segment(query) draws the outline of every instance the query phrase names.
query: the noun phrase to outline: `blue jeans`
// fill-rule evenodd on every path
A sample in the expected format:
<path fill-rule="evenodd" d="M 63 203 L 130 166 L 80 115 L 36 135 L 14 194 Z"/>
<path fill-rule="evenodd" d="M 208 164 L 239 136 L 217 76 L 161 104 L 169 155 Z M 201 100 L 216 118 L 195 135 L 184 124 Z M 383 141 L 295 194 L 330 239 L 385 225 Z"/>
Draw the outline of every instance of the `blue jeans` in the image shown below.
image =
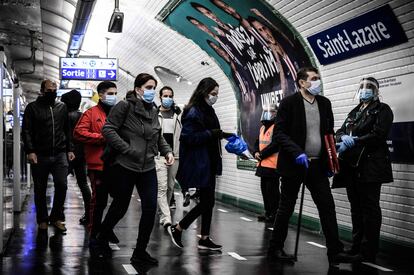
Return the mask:
<path fill-rule="evenodd" d="M 34 196 L 38 223 L 47 222 L 53 222 L 58 220 L 65 221 L 64 212 L 64 205 L 67 189 L 67 185 L 68 163 L 66 153 L 63 152 L 53 156 L 37 156 L 38 163 L 31 165 L 34 184 Z M 46 195 L 49 173 L 51 173 L 53 177 L 54 187 L 55 191 L 53 201 L 53 205 L 49 218 L 47 207 Z"/>
<path fill-rule="evenodd" d="M 137 240 L 136 249 L 141 250 L 145 250 L 149 241 L 152 230 L 154 224 L 157 206 L 157 178 L 155 168 L 147 172 L 140 173 L 129 170 L 119 165 L 111 167 L 112 178 L 117 180 L 107 184 L 116 184 L 111 188 L 113 196 L 113 200 L 101 225 L 101 230 L 100 235 L 104 239 L 113 229 L 120 219 L 122 219 L 128 209 L 134 186 L 136 186 L 141 202 L 142 215 L 140 221 L 139 228 L 139 232 Z"/>

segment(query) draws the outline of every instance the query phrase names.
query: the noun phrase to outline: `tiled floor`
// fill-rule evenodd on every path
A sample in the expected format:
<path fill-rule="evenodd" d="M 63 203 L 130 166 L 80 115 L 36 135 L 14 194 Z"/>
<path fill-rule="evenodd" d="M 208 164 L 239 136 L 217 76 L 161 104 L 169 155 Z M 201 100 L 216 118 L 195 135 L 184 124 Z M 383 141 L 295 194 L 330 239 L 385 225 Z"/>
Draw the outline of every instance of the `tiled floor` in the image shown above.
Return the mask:
<path fill-rule="evenodd" d="M 216 242 L 223 245 L 223 253 L 207 253 L 196 250 L 199 221 L 183 234 L 184 249 L 180 250 L 172 245 L 168 235 L 160 225 L 155 224 L 148 251 L 159 260 L 159 265 L 148 270 L 143 267 L 131 266 L 129 260 L 136 241 L 140 206 L 138 195 L 134 193 L 129 210 L 124 218 L 114 230 L 121 241 L 113 252 L 113 258 L 106 261 L 91 261 L 87 247 L 88 237 L 84 227 L 77 223 L 83 212 L 83 206 L 79 190 L 70 176 L 66 205 L 67 235 L 56 234 L 51 226 L 46 234 L 38 236 L 35 221 L 35 210 L 32 196 L 19 218 L 21 226 L 15 233 L 3 259 L 1 269 L 3 274 L 14 274 L 18 275 L 29 274 L 43 275 L 48 274 L 178 274 L 182 275 L 207 274 L 233 275 L 256 274 L 373 274 L 414 274 L 413 261 L 408 259 L 413 255 L 380 255 L 377 267 L 370 267 L 364 264 L 354 267 L 348 264 L 341 265 L 339 270 L 329 271 L 326 255 L 326 249 L 318 246 L 324 244 L 323 237 L 303 230 L 299 250 L 299 260 L 294 264 L 286 264 L 269 262 L 266 257 L 266 248 L 271 232 L 268 225 L 257 222 L 254 214 L 226 205 L 217 203 L 213 214 L 212 237 Z M 293 251 L 295 234 L 293 227 L 290 231 L 286 245 L 286 251 Z M 179 219 L 188 208 L 177 207 L 174 211 L 174 220 Z M 183 205 L 181 196 L 177 193 L 177 206 Z M 379 271 L 381 267 L 393 270 L 393 272 Z M 54 189 L 49 188 L 49 194 Z"/>

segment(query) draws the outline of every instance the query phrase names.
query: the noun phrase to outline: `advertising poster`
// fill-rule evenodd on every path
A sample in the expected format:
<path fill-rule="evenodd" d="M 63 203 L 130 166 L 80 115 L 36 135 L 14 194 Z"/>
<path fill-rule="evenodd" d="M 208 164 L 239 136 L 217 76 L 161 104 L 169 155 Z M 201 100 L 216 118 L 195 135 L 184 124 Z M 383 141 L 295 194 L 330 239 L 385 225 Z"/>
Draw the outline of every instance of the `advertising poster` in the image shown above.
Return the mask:
<path fill-rule="evenodd" d="M 380 100 L 390 106 L 394 115 L 394 119 L 388 142 L 391 152 L 392 162 L 397 163 L 414 164 L 414 82 L 414 73 L 379 79 L 380 87 Z"/>
<path fill-rule="evenodd" d="M 226 0 L 184 0 L 164 19 L 164 23 L 188 38 L 192 40 L 216 61 L 231 81 L 235 91 L 239 109 L 239 133 L 247 143 L 249 150 L 253 154 L 255 142 L 259 134 L 261 116 L 263 108 L 270 104 L 278 105 L 282 98 L 295 93 L 297 88 L 295 82 L 296 72 L 301 67 L 312 65 L 311 56 L 305 47 L 303 41 L 286 20 L 261 1 L 255 0 L 236 1 Z M 252 168 L 252 163 L 238 161 L 238 168 Z"/>

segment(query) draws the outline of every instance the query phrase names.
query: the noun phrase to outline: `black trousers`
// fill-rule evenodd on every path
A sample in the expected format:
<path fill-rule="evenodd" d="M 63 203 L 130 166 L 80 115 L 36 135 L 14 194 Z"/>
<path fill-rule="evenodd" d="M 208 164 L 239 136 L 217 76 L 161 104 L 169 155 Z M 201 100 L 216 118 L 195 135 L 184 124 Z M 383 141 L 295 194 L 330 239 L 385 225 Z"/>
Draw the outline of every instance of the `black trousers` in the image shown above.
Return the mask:
<path fill-rule="evenodd" d="M 37 156 L 38 164 L 31 164 L 33 180 L 34 180 L 34 197 L 36 209 L 37 221 L 38 223 L 47 222 L 53 222 L 58 220 L 65 221 L 64 212 L 64 204 L 66 196 L 67 188 L 68 163 L 66 153 L 60 153 L 53 156 Z M 48 214 L 46 196 L 49 172 L 53 175 L 54 189 L 54 193 L 53 204 L 50 216 Z"/>
<path fill-rule="evenodd" d="M 280 196 L 279 183 L 279 176 L 270 177 L 266 176 L 262 176 L 261 179 L 261 190 L 264 204 L 265 214 L 267 216 L 275 216 L 278 208 Z"/>
<path fill-rule="evenodd" d="M 306 186 L 310 192 L 313 200 L 317 207 L 323 232 L 326 238 L 327 254 L 329 255 L 333 255 L 343 251 L 343 245 L 339 238 L 334 201 L 329 184 L 329 181 L 318 160 L 311 161 L 304 181 Z M 294 209 L 302 181 L 297 178 L 287 178 L 282 176 L 281 181 L 281 193 L 280 202 L 275 221 L 274 229 L 270 243 L 270 249 L 282 249 L 288 232 L 288 223 Z"/>
<path fill-rule="evenodd" d="M 375 257 L 378 252 L 379 245 L 380 231 L 382 221 L 382 217 L 380 205 L 380 200 L 381 184 L 364 183 L 354 180 L 347 186 L 347 194 L 351 207 L 352 231 L 353 239 L 352 250 L 355 252 L 359 252 L 370 260 L 375 260 Z"/>
<path fill-rule="evenodd" d="M 91 191 L 87 182 L 86 165 L 86 163 L 84 159 L 80 159 L 80 160 L 75 159 L 75 160 L 69 163 L 70 167 L 72 168 L 75 173 L 77 184 L 81 192 L 84 203 L 85 211 L 85 215 L 88 219 L 89 218 L 90 206 L 91 195 Z"/>
<path fill-rule="evenodd" d="M 155 168 L 147 172 L 140 173 L 129 170 L 119 165 L 117 165 L 111 168 L 112 177 L 118 181 L 111 183 L 116 185 L 112 188 L 113 200 L 109 208 L 104 220 L 101 225 L 101 233 L 104 239 L 125 214 L 127 212 L 134 186 L 136 187 L 141 200 L 141 204 L 142 214 L 139 225 L 139 231 L 137 240 L 136 249 L 141 250 L 145 250 L 149 241 L 154 224 L 157 206 L 157 177 Z"/>
<path fill-rule="evenodd" d="M 216 179 L 214 173 L 210 177 L 210 183 L 208 187 L 202 188 L 199 189 L 200 195 L 200 201 L 195 207 L 190 210 L 187 214 L 179 223 L 180 227 L 186 229 L 201 215 L 202 219 L 201 226 L 201 236 L 207 236 L 210 234 L 210 230 L 212 217 L 213 208 L 215 203 L 215 189 Z"/>

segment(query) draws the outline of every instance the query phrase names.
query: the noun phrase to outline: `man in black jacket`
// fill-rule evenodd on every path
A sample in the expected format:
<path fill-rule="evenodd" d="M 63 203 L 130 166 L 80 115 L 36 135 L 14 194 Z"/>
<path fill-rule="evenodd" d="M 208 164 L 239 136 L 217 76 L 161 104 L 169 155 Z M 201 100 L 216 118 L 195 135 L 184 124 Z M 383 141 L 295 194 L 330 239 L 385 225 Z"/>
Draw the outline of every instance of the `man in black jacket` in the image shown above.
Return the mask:
<path fill-rule="evenodd" d="M 69 173 L 75 174 L 77 183 L 82 194 L 82 199 L 83 197 L 85 211 L 83 216 L 79 219 L 79 223 L 83 225 L 87 225 L 89 221 L 89 211 L 90 207 L 91 193 L 90 189 L 88 185 L 86 171 L 86 162 L 84 152 L 84 148 L 83 144 L 74 140 L 73 142 L 74 148 L 75 159 L 69 163 Z M 68 111 L 68 122 L 70 134 L 71 134 L 73 138 L 73 131 L 83 113 L 79 111 L 79 107 L 82 99 L 80 92 L 74 89 L 66 93 L 61 96 L 61 101 L 65 103 L 67 107 Z"/>
<path fill-rule="evenodd" d="M 64 219 L 64 215 L 63 210 L 67 187 L 68 159 L 71 161 L 75 158 L 72 147 L 68 124 L 68 114 L 66 104 L 55 101 L 57 87 L 56 83 L 50 80 L 44 80 L 41 84 L 41 94 L 36 101 L 29 104 L 25 110 L 23 122 L 23 138 L 25 150 L 28 155 L 28 160 L 31 164 L 34 183 L 34 191 L 37 219 L 40 230 L 46 230 L 48 221 L 63 233 L 67 230 L 63 223 Z M 46 195 L 48 176 L 52 172 L 55 191 L 52 210 L 49 217 L 47 208 Z"/>
<path fill-rule="evenodd" d="M 334 201 L 331 192 L 328 179 L 328 159 L 324 142 L 324 135 L 333 133 L 333 115 L 330 101 L 325 97 L 318 95 L 321 91 L 320 78 L 317 69 L 310 67 L 300 69 L 297 74 L 296 83 L 300 89 L 299 92 L 285 98 L 280 104 L 275 123 L 275 138 L 280 147 L 277 168 L 282 177 L 281 182 L 281 198 L 275 222 L 269 249 L 269 256 L 278 260 L 293 260 L 292 256 L 286 254 L 283 250 L 284 242 L 287 236 L 289 219 L 292 215 L 300 187 L 303 182 L 311 193 L 312 198 L 318 209 L 321 224 L 326 240 L 328 258 L 330 266 L 336 265 L 340 262 L 350 262 L 356 259 L 343 253 L 343 245 L 339 239 Z"/>

